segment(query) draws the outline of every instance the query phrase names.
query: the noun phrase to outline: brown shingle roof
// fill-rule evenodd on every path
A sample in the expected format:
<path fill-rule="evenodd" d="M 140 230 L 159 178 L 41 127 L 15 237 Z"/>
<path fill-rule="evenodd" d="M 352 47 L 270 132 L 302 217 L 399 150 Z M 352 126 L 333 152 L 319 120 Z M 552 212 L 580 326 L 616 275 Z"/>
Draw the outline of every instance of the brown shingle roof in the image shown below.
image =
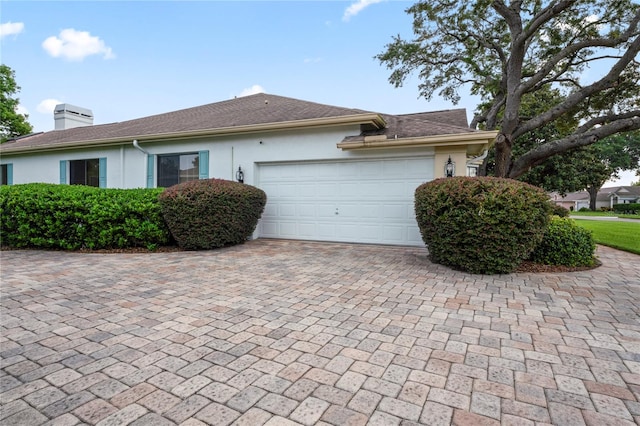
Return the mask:
<path fill-rule="evenodd" d="M 178 135 L 182 133 L 226 129 L 233 133 L 233 128 L 311 120 L 350 117 L 363 117 L 362 122 L 369 122 L 372 116 L 378 117 L 375 126 L 369 126 L 370 130 L 354 137 L 360 138 L 367 134 L 386 134 L 390 137 L 404 137 L 427 136 L 473 132 L 466 125 L 466 112 L 462 109 L 413 114 L 395 115 L 380 114 L 364 110 L 339 107 L 268 94 L 261 93 L 253 95 L 151 116 L 122 122 L 50 131 L 16 139 L 0 146 L 0 152 L 16 152 L 26 150 L 34 151 L 74 145 L 131 140 L 149 138 L 158 135 Z M 386 120 L 386 129 L 374 128 L 385 125 L 380 118 Z"/>

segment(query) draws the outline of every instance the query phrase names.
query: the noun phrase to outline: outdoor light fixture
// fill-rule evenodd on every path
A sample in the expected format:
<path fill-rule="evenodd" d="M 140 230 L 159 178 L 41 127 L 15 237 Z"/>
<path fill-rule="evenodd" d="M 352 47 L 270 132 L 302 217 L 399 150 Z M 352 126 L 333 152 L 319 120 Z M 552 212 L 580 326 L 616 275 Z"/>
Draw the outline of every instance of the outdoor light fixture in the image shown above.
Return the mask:
<path fill-rule="evenodd" d="M 238 170 L 236 173 L 236 179 L 239 183 L 243 183 L 244 181 L 244 173 L 241 168 L 239 165 Z"/>
<path fill-rule="evenodd" d="M 453 177 L 455 174 L 455 163 L 452 161 L 450 155 L 445 165 L 445 176 L 448 177 Z"/>

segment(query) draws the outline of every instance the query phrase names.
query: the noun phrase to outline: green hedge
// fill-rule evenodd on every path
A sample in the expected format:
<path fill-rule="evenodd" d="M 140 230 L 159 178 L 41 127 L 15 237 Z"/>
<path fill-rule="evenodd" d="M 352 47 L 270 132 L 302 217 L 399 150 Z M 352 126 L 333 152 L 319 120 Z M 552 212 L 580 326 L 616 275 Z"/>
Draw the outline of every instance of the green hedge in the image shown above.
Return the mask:
<path fill-rule="evenodd" d="M 515 270 L 520 263 L 527 258 L 542 239 L 550 218 L 551 206 L 546 193 L 541 189 L 515 180 L 487 177 L 456 177 L 438 179 L 424 184 L 417 188 L 415 194 L 415 206 L 416 218 L 424 241 L 434 262 L 473 273 L 507 273 Z"/>
<path fill-rule="evenodd" d="M 264 209 L 266 202 L 266 194 L 258 188 L 248 185 L 220 179 L 207 179 L 187 182 L 167 188 L 159 197 L 160 203 L 165 220 L 173 236 L 181 248 L 190 250 L 209 249 L 242 243 L 251 236 Z"/>
<path fill-rule="evenodd" d="M 555 215 L 561 217 L 567 217 L 570 215 L 570 211 L 560 205 L 554 204 L 552 206 L 552 215 Z"/>
<path fill-rule="evenodd" d="M 162 189 L 106 189 L 84 186 L 35 183 L 31 184 L 4 186 L 0 187 L 0 239 L 2 244 L 11 247 L 28 247 L 75 250 L 80 249 L 107 249 L 137 247 L 144 247 L 152 249 L 172 241 L 161 214 L 158 197 Z"/>
<path fill-rule="evenodd" d="M 564 218 L 552 218 L 542 241 L 536 248 L 532 254 L 530 260 L 539 263 L 550 265 L 561 265 L 574 267 L 579 266 L 592 266 L 596 263 L 594 256 L 596 245 L 591 232 L 575 224 L 572 219 Z"/>
<path fill-rule="evenodd" d="M 625 204 L 614 204 L 613 207 L 613 211 L 617 213 L 630 214 L 640 214 L 640 203 L 629 203 Z"/>

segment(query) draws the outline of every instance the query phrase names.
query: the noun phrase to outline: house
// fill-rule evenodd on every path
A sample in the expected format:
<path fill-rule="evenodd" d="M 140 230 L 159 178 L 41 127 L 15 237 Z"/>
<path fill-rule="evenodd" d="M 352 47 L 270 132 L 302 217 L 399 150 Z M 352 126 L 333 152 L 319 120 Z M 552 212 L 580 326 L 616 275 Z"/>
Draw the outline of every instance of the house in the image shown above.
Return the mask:
<path fill-rule="evenodd" d="M 617 204 L 640 203 L 640 186 L 615 186 L 617 187 L 601 188 L 597 195 L 596 202 L 596 210 L 613 208 L 613 205 Z M 588 191 L 580 191 L 569 193 L 563 197 L 558 194 L 552 194 L 551 196 L 554 203 L 563 207 L 571 211 L 578 211 L 582 208 L 589 208 L 590 202 L 590 197 Z"/>
<path fill-rule="evenodd" d="M 464 109 L 396 115 L 339 107 L 263 93 L 128 121 L 92 126 L 92 111 L 66 104 L 55 107 L 56 130 L 17 138 L 0 146 L 3 182 L 15 184 L 38 182 L 91 185 L 114 188 L 165 187 L 185 181 L 212 177 L 233 180 L 243 175 L 243 182 L 259 187 L 267 193 L 268 202 L 254 237 L 279 238 L 422 246 L 413 211 L 414 188 L 425 182 L 444 175 L 447 162 L 455 168 L 455 175 L 473 175 L 497 132 L 469 130 Z"/>

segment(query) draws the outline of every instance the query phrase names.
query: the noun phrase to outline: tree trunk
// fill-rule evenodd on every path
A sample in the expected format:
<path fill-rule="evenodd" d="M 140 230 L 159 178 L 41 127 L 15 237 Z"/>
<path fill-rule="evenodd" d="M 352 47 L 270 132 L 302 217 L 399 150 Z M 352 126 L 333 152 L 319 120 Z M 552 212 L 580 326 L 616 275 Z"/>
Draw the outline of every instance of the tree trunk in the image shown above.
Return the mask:
<path fill-rule="evenodd" d="M 595 211 L 596 211 L 597 207 L 596 208 L 597 200 L 597 195 L 601 187 L 591 186 L 587 188 L 590 198 L 589 206 L 590 210 Z"/>
<path fill-rule="evenodd" d="M 509 136 L 501 133 L 496 137 L 495 146 L 495 177 L 508 177 L 511 166 L 511 162 L 512 142 Z"/>

